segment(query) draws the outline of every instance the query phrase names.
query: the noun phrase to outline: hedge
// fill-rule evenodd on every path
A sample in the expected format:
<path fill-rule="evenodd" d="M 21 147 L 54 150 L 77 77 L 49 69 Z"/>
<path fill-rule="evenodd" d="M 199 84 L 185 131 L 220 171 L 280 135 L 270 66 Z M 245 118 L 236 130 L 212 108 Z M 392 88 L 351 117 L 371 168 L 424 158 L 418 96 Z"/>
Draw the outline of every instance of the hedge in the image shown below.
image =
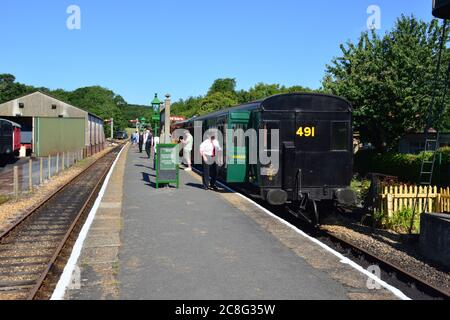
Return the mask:
<path fill-rule="evenodd" d="M 432 160 L 432 153 L 428 152 L 423 152 L 417 155 L 410 154 L 390 153 L 378 153 L 372 150 L 364 150 L 358 152 L 355 156 L 355 172 L 363 176 L 370 172 L 383 174 L 397 176 L 401 182 L 417 184 L 418 183 L 421 165 L 423 159 Z M 435 170 L 433 178 L 433 184 L 440 186 L 448 186 L 450 183 L 450 146 L 439 150 L 436 159 Z"/>

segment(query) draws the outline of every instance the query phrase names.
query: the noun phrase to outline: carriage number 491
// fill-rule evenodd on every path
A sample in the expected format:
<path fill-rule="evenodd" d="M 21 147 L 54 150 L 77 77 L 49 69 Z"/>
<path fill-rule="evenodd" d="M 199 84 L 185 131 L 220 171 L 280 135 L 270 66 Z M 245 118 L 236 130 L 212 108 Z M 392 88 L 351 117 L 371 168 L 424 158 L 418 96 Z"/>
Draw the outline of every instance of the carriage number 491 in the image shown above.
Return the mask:
<path fill-rule="evenodd" d="M 296 134 L 301 137 L 315 137 L 315 127 L 300 127 L 297 132 Z"/>

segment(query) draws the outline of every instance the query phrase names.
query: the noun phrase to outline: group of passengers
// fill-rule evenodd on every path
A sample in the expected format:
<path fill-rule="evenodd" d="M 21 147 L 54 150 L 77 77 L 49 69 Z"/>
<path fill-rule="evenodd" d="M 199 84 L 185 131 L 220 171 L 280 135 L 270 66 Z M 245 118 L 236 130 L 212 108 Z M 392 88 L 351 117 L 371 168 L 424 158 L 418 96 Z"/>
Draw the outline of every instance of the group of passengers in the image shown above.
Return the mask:
<path fill-rule="evenodd" d="M 201 144 L 199 148 L 199 152 L 202 158 L 203 166 L 203 188 L 206 190 L 212 189 L 216 191 L 218 190 L 216 184 L 218 167 L 217 169 L 218 162 L 220 158 L 219 154 L 223 151 L 219 143 L 214 134 L 210 134 L 208 138 Z M 182 147 L 183 157 L 183 161 L 186 166 L 186 171 L 192 171 L 192 160 L 193 138 L 190 132 L 186 130 L 183 137 L 180 136 L 179 143 Z"/>
<path fill-rule="evenodd" d="M 218 190 L 216 185 L 217 169 L 217 159 L 220 159 L 219 153 L 223 151 L 215 135 L 211 134 L 199 147 L 199 152 L 202 158 L 203 166 L 203 188 L 206 190 L 212 189 L 216 191 Z M 156 147 L 160 142 L 160 138 L 157 136 L 153 136 L 152 131 L 147 129 L 141 132 L 137 131 L 132 135 L 131 139 L 133 146 L 137 145 L 139 149 L 139 153 L 142 153 L 145 148 L 148 158 L 153 158 L 157 151 Z M 179 138 L 178 142 L 180 145 L 182 152 L 183 162 L 185 166 L 185 171 L 192 171 L 192 153 L 194 141 L 192 134 L 187 130 L 185 130 L 184 135 Z"/>
<path fill-rule="evenodd" d="M 152 157 L 152 148 L 153 150 L 153 155 L 156 151 L 156 145 L 159 144 L 159 137 L 156 136 L 154 137 L 151 130 L 147 129 L 143 131 L 137 131 L 133 133 L 131 139 L 133 146 L 137 145 L 139 149 L 139 153 L 142 153 L 144 149 L 145 150 L 149 159 Z"/>

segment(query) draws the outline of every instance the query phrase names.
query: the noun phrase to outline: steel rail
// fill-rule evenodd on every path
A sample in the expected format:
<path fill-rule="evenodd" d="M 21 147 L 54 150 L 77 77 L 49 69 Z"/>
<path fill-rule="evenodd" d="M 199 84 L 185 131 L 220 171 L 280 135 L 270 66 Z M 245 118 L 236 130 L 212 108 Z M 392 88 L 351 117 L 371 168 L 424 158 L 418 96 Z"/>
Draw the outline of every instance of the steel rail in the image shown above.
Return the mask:
<path fill-rule="evenodd" d="M 54 191 L 49 195 L 47 196 L 36 205 L 29 209 L 27 213 L 21 218 L 12 225 L 5 230 L 0 236 L 0 243 L 13 231 L 20 225 L 22 224 L 32 216 L 33 216 L 36 211 L 42 207 L 75 180 L 80 176 L 86 172 L 94 165 L 100 160 L 111 153 L 115 149 L 112 149 L 100 158 L 94 161 L 80 172 L 80 173 L 73 177 L 67 182 L 62 185 Z"/>
<path fill-rule="evenodd" d="M 89 195 L 85 200 L 81 208 L 72 222 L 67 231 L 55 250 L 45 269 L 41 274 L 29 293 L 28 292 L 26 300 L 32 300 L 36 298 L 44 283 L 69 240 L 84 214 L 89 204 L 98 191 L 101 184 L 107 175 L 114 161 L 112 160 L 102 173 Z M 69 187 L 78 178 L 84 174 L 95 165 L 108 156 L 116 150 L 123 148 L 125 144 L 124 144 L 110 150 L 99 158 L 94 161 L 85 168 L 79 173 L 54 191 L 37 204 L 30 209 L 28 211 L 20 220 L 16 222 L 0 235 L 0 244 L 11 235 L 14 231 L 19 230 L 22 225 L 37 214 L 39 209 L 45 206 L 49 201 L 57 199 L 57 196 Z"/>
<path fill-rule="evenodd" d="M 350 241 L 344 239 L 323 229 L 319 229 L 324 235 L 332 240 L 361 253 L 366 256 L 391 270 L 391 271 L 383 269 L 388 272 L 393 272 L 399 275 L 406 277 L 410 283 L 418 284 L 420 288 L 426 290 L 424 293 L 439 297 L 446 299 L 450 299 L 450 292 L 445 291 L 421 279 L 410 272 L 404 269 L 399 266 L 394 264 L 363 248 L 355 244 Z M 415 288 L 418 288 L 417 284 Z"/>
<path fill-rule="evenodd" d="M 104 171 L 80 210 L 79 211 L 76 217 L 70 226 L 67 232 L 55 251 L 46 268 L 42 273 L 36 284 L 32 289 L 28 295 L 27 300 L 34 300 L 43 285 L 54 265 L 68 241 L 71 236 L 73 231 L 80 221 L 89 203 L 98 191 L 100 185 L 102 184 L 110 169 L 109 165 Z M 109 155 L 110 153 L 106 154 Z"/>

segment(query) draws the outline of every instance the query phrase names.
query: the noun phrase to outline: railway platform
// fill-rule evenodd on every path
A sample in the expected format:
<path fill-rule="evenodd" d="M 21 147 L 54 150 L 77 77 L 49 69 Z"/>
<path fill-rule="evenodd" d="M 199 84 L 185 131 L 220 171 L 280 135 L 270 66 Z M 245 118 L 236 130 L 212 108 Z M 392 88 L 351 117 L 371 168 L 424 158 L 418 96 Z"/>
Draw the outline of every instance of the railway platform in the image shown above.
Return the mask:
<path fill-rule="evenodd" d="M 127 299 L 214 300 L 317 299 L 334 300 L 398 299 L 393 293 L 385 288 L 375 289 L 368 285 L 368 277 L 348 264 L 342 262 L 340 258 L 266 212 L 262 208 L 234 193 L 223 189 L 219 192 L 202 190 L 200 177 L 194 173 L 181 172 L 180 189 L 170 188 L 155 189 L 155 175 L 149 160 L 132 146 L 122 153 L 115 168 L 77 261 L 70 286 L 64 292 L 63 299 Z"/>

